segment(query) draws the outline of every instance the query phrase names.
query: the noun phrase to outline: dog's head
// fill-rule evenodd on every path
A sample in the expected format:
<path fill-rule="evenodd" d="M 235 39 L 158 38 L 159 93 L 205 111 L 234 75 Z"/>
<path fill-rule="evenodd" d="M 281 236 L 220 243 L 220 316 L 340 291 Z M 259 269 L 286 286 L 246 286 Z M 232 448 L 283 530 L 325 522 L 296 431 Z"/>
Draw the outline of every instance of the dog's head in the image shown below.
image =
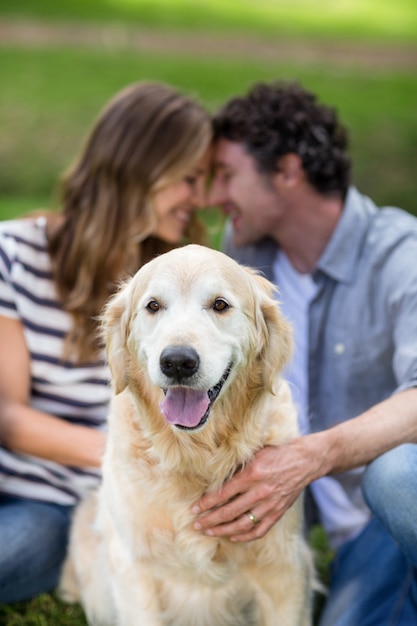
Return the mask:
<path fill-rule="evenodd" d="M 206 424 L 213 403 L 220 401 L 228 386 L 242 382 L 242 371 L 255 381 L 257 387 L 273 391 L 273 384 L 277 373 L 284 365 L 291 350 L 291 335 L 289 326 L 282 317 L 275 299 L 273 285 L 253 270 L 241 266 L 223 253 L 196 245 L 189 245 L 161 255 L 141 268 L 108 303 L 103 318 L 109 365 L 112 374 L 114 390 L 117 394 L 140 377 L 149 379 L 154 386 L 162 390 L 160 409 L 167 422 L 176 428 L 194 431 Z"/>

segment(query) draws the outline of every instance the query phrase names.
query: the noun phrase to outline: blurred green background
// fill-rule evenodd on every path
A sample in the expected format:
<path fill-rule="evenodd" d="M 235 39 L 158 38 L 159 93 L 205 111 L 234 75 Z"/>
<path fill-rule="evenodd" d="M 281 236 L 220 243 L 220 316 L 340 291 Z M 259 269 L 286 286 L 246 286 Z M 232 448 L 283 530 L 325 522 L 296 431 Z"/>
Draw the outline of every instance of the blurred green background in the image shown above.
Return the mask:
<path fill-rule="evenodd" d="M 336 108 L 351 131 L 351 151 L 354 161 L 354 182 L 378 202 L 398 205 L 416 213 L 417 98 L 417 5 L 414 0 L 290 0 L 59 0 L 0 0 L 0 219 L 53 203 L 52 194 L 59 176 L 71 161 L 98 111 L 112 94 L 128 83 L 142 79 L 163 80 L 197 96 L 213 111 L 229 96 L 244 92 L 253 81 L 281 78 L 298 80 Z"/>
<path fill-rule="evenodd" d="M 137 80 L 163 80 L 199 98 L 211 111 L 258 80 L 295 79 L 318 94 L 321 99 L 336 108 L 350 131 L 355 184 L 381 204 L 396 204 L 417 215 L 417 2 L 413 0 L 216 0 L 0 0 L 0 220 L 31 210 L 55 205 L 54 194 L 60 174 L 71 163 L 98 111 L 117 90 Z M 53 597 L 44 596 L 29 603 L 0 608 L 0 625 L 81 626 L 85 624 L 80 609 L 62 606 Z M 330 554 L 320 530 L 312 540 L 318 551 L 320 575 L 325 579 Z"/>

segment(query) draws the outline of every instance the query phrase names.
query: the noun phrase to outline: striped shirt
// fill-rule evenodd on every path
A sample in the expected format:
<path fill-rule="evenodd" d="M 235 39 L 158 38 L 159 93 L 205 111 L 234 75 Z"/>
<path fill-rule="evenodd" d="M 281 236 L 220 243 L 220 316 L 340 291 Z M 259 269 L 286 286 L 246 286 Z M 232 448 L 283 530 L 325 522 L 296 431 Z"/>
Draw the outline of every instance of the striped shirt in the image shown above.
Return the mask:
<path fill-rule="evenodd" d="M 45 217 L 0 222 L 0 315 L 21 321 L 30 356 L 30 407 L 55 416 L 72 423 L 97 428 L 104 428 L 110 395 L 109 374 L 103 353 L 100 360 L 79 365 L 63 360 L 62 355 L 64 338 L 72 323 L 70 315 L 64 311 L 58 300 L 52 276 L 50 258 L 47 248 Z M 68 505 L 72 505 L 99 481 L 99 472 L 94 468 L 77 468 L 10 451 L 0 445 L 0 493 Z"/>

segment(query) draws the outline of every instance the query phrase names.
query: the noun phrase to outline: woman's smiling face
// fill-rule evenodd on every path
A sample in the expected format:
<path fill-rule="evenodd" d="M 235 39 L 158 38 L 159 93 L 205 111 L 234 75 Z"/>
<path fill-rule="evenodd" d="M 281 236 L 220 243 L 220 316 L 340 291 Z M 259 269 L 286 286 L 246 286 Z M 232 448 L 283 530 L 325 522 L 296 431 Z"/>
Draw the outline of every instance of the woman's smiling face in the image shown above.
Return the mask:
<path fill-rule="evenodd" d="M 153 198 L 153 206 L 157 223 L 153 234 L 159 238 L 171 244 L 179 244 L 182 240 L 188 224 L 195 210 L 204 207 L 206 200 L 206 182 L 209 170 L 210 160 L 210 154 L 208 150 L 201 159 L 189 173 L 178 180 L 167 184 L 156 191 Z"/>

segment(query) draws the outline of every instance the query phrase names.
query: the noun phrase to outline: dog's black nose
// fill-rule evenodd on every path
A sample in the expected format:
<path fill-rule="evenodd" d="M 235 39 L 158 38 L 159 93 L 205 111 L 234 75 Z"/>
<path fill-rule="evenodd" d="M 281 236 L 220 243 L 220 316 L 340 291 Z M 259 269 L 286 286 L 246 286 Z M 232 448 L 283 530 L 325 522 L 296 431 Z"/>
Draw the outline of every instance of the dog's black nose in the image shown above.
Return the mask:
<path fill-rule="evenodd" d="M 200 361 L 198 354 L 194 349 L 188 346 L 171 346 L 163 350 L 160 357 L 160 366 L 163 373 L 167 376 L 174 379 L 179 383 L 181 379 L 191 377 L 198 369 Z"/>

